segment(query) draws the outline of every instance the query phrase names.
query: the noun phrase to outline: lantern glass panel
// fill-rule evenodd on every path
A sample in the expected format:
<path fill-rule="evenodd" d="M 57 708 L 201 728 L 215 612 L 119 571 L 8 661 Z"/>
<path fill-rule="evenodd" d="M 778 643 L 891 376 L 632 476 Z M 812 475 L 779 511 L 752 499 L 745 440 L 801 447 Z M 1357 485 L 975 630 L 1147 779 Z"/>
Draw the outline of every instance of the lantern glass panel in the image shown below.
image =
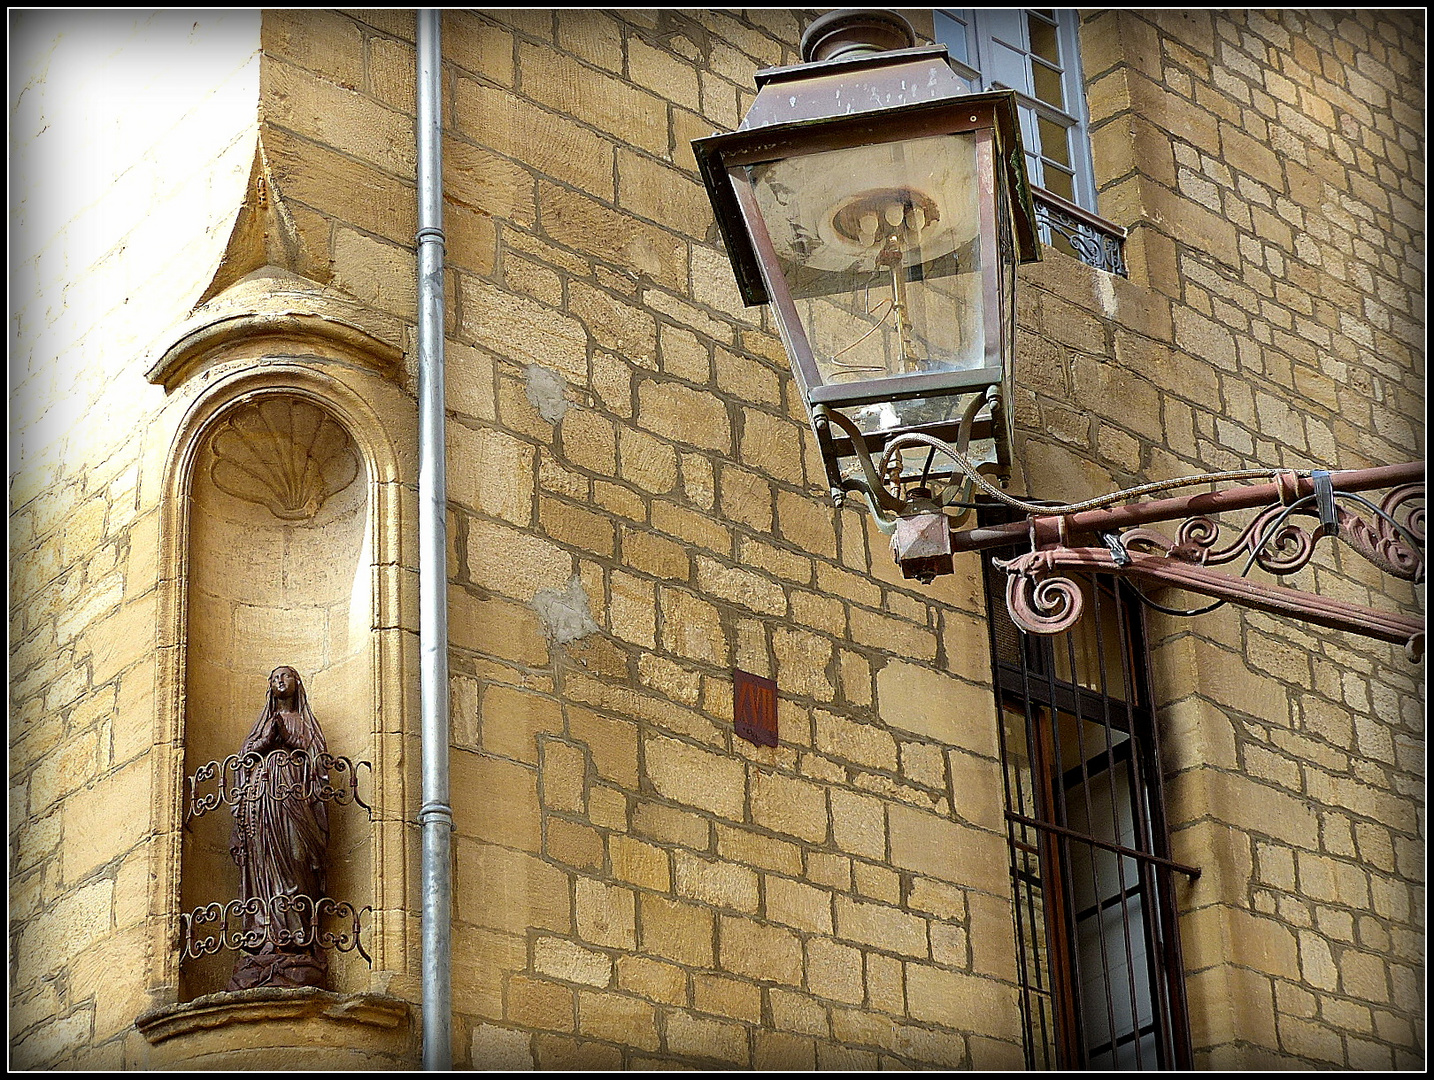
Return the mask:
<path fill-rule="evenodd" d="M 821 383 L 856 388 L 861 382 L 999 367 L 999 342 L 993 342 L 983 278 L 977 143 L 972 135 L 952 134 L 803 154 L 747 167 L 746 173 Z M 899 401 L 850 413 L 867 431 L 947 418 L 948 401 Z"/>

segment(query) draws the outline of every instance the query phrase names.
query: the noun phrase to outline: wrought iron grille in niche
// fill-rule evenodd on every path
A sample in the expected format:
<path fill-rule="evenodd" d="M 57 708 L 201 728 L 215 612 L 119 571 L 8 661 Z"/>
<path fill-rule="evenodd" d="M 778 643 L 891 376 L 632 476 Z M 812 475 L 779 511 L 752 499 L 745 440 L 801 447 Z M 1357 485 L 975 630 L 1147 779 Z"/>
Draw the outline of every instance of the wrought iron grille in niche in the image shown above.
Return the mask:
<path fill-rule="evenodd" d="M 1121 583 L 1097 577 L 1084 580 L 1088 614 L 1072 631 L 1048 638 L 1024 634 L 1008 619 L 1003 598 L 1004 576 L 985 560 L 994 678 L 1000 707 L 1010 865 L 1016 904 L 1015 925 L 1027 1065 L 1032 1068 L 1151 1069 L 1190 1068 L 1191 1053 L 1171 875 L 1199 873 L 1172 861 L 1163 810 L 1158 738 L 1150 706 L 1149 677 L 1140 607 Z"/>
<path fill-rule="evenodd" d="M 266 899 L 255 897 L 223 903 L 212 903 L 180 914 L 181 959 L 194 959 L 226 949 L 256 951 L 265 948 L 314 947 L 342 952 L 355 951 L 371 966 L 372 958 L 362 945 L 362 915 L 372 913 L 371 905 L 356 909 L 352 904 L 329 897 L 314 898 L 299 894 L 282 894 Z M 322 921 L 337 922 L 339 929 L 324 928 Z M 299 929 L 290 929 L 288 924 L 291 914 Z M 252 924 L 259 929 L 247 929 Z"/>
<path fill-rule="evenodd" d="M 370 966 L 373 960 L 363 945 L 363 916 L 372 913 L 372 905 L 358 908 L 345 900 L 296 894 L 206 904 L 179 914 L 179 948 L 182 959 L 197 959 L 224 949 L 256 951 L 265 947 L 311 947 L 341 952 L 356 951 Z M 234 807 L 244 800 L 267 798 L 277 802 L 292 799 L 363 808 L 373 820 L 373 808 L 359 795 L 358 770 L 372 771 L 372 763 L 324 753 L 313 754 L 301 749 L 277 749 L 264 754 L 250 752 L 208 762 L 185 779 L 188 795 L 185 824 L 223 806 Z"/>

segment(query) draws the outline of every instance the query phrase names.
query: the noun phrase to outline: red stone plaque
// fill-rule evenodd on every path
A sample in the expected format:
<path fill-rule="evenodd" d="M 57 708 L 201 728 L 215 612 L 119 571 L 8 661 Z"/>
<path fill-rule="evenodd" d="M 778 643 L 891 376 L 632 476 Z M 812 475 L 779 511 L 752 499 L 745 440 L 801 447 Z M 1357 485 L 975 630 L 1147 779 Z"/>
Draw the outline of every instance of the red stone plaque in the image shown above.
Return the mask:
<path fill-rule="evenodd" d="M 777 746 L 777 687 L 775 681 L 734 669 L 734 730 L 737 735 L 757 745 Z"/>

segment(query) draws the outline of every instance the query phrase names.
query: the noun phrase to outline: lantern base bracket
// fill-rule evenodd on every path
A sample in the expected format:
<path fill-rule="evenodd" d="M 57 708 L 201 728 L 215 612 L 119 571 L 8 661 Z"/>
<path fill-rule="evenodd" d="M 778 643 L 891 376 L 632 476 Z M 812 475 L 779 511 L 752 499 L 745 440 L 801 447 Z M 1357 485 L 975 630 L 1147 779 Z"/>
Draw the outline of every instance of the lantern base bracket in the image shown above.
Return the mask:
<path fill-rule="evenodd" d="M 1255 564 L 1280 577 L 1308 565 L 1318 540 L 1336 537 L 1383 573 L 1419 584 L 1424 581 L 1424 464 L 1419 462 L 1339 472 L 1249 469 L 1206 474 L 1150 483 L 1069 505 L 1054 505 L 1013 497 L 990 483 L 991 464 L 976 464 L 967 455 L 969 436 L 980 403 L 1000 407 L 998 388 L 993 387 L 966 410 L 953 443 L 916 430 L 884 435 L 878 463 L 865 436 L 851 419 L 822 405 L 813 409 L 813 426 L 827 462 L 834 500 L 850 491 L 862 491 L 876 524 L 888 536 L 903 577 L 926 584 L 954 570 L 953 552 L 1030 543 L 1031 553 L 999 564 L 1009 573 L 1007 600 L 1013 622 L 1032 633 L 1055 633 L 1069 628 L 1080 616 L 1079 587 L 1053 571 L 1062 568 L 1116 574 L 1214 597 L 1215 603 L 1199 610 L 1173 611 L 1142 597 L 1148 605 L 1174 615 L 1200 614 L 1226 602 L 1405 645 L 1411 661 L 1423 656 L 1424 619 L 1390 614 L 1292 589 L 1259 584 L 1244 577 Z M 956 531 L 978 492 L 1028 515 L 1022 522 Z M 833 425 L 845 432 L 861 476 L 837 475 L 829 453 Z M 1143 497 L 1181 487 L 1271 477 L 1272 483 L 1214 490 L 1202 495 L 1139 501 Z M 1218 548 L 1221 526 L 1212 515 L 1256 508 L 1260 511 L 1229 546 Z M 938 452 L 955 463 L 949 480 L 937 497 L 924 485 L 932 457 Z M 913 445 L 929 451 L 919 485 L 902 473 L 900 451 Z M 1144 526 L 1184 518 L 1173 541 Z M 1215 571 L 1214 565 L 1245 559 L 1239 576 Z M 1378 506 L 1357 493 L 1392 487 Z M 1308 531 L 1295 523 L 1299 515 L 1318 519 Z M 1368 520 L 1344 507 L 1350 503 L 1367 512 Z"/>
<path fill-rule="evenodd" d="M 948 527 L 958 525 L 969 514 L 977 486 L 1008 483 L 1010 472 L 1008 447 L 1002 432 L 1000 386 L 995 384 L 974 387 L 966 394 L 961 416 L 920 428 L 868 433 L 838 409 L 819 403 L 812 406 L 812 427 L 826 468 L 832 504 L 840 510 L 850 493 L 861 493 L 879 529 L 891 536 L 902 519 L 943 512 Z M 990 440 L 997 460 L 975 462 L 968 456 L 972 441 Z M 905 470 L 901 451 L 915 447 L 926 459 L 920 473 Z M 855 468 L 840 466 L 843 459 L 855 462 Z M 897 554 L 897 562 L 916 555 Z M 944 459 L 955 458 L 954 470 Z M 952 572 L 938 567 L 936 574 Z"/>
<path fill-rule="evenodd" d="M 931 498 L 927 489 L 917 489 L 911 492 L 910 512 L 897 519 L 891 538 L 891 549 L 904 578 L 917 580 L 928 585 L 935 577 L 954 572 L 950 519 Z"/>

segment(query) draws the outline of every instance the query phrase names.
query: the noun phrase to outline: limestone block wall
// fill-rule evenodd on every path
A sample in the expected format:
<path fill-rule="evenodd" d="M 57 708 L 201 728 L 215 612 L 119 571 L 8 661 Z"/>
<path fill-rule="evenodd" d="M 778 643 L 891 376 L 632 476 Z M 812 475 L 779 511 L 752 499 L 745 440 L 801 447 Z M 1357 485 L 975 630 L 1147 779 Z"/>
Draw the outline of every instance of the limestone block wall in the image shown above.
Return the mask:
<path fill-rule="evenodd" d="M 259 37 L 258 13 L 36 12 L 11 14 L 12 118 L 9 548 L 10 685 L 9 828 L 10 1061 L 13 1066 L 120 1067 L 134 1017 L 151 1003 L 152 965 L 170 930 L 152 916 L 153 807 L 165 787 L 154 767 L 159 504 L 167 434 L 155 435 L 165 395 L 143 375 L 166 330 L 198 299 L 227 241 L 254 155 Z"/>
<path fill-rule="evenodd" d="M 1092 13 L 1081 27 L 1102 213 L 1130 230 L 1131 281 L 1084 273 L 1055 257 L 1025 275 L 1024 318 L 1034 389 L 1024 403 L 1026 481 L 1043 497 L 1075 497 L 1141 480 L 1252 466 L 1355 468 L 1424 458 L 1422 22 L 1391 12 Z M 1179 896 L 1197 1066 L 1407 1068 L 1422 1064 L 1423 860 L 1424 673 L 1396 648 L 1229 608 L 1190 621 L 1155 617 L 1155 663 L 1176 857 L 1205 869 Z M 1344 545 L 1333 545 L 1293 580 L 1297 586 L 1368 606 L 1423 612 L 1425 593 L 1380 573 Z"/>
<path fill-rule="evenodd" d="M 979 559 L 925 588 L 902 579 L 863 510 L 830 508 L 803 411 L 767 313 L 742 307 L 690 154 L 690 139 L 735 127 L 752 99 L 757 68 L 792 62 L 807 12 L 498 10 L 444 13 L 450 637 L 454 835 L 454 1060 L 461 1067 L 1019 1067 L 1022 1061 L 1008 864 Z M 1037 498 L 1079 497 L 1140 481 L 1245 465 L 1353 468 L 1422 456 L 1422 27 L 1411 13 L 1093 12 L 1081 28 L 1102 214 L 1130 230 L 1128 281 L 1052 254 L 1021 272 L 1018 417 L 1021 482 Z M 1228 609 L 1198 619 L 1156 622 L 1154 660 L 1177 858 L 1204 871 L 1178 894 L 1198 1066 L 1415 1066 L 1421 1059 L 1422 681 L 1400 651 Z M 162 459 L 133 434 L 160 404 L 131 348 L 79 371 L 100 410 L 123 397 L 134 423 L 103 427 L 51 413 L 63 453 L 27 456 L 12 481 L 12 1046 L 17 1064 L 140 1064 L 132 1031 L 162 940 L 150 918 L 143 816 L 99 834 L 105 810 L 161 799 L 140 735 L 154 729 L 155 533 Z M 254 90 L 271 194 L 314 276 L 401 328 L 414 320 L 413 13 L 266 11 Z M 1300 579 L 1330 596 L 1413 609 L 1423 601 L 1340 551 L 1321 557 Z M 732 735 L 733 668 L 777 681 L 779 746 L 760 749 Z M 48 404 L 56 344 L 29 346 L 27 400 Z M 379 768 L 412 768 L 414 731 L 389 729 Z M 373 409 L 401 413 L 413 379 L 411 353 Z M 255 148 L 232 153 L 235 213 Z M 34 285 L 61 323 L 85 311 Z M 416 919 L 399 916 L 382 933 L 412 945 Z M 417 1000 L 413 964 L 388 992 Z M 402 634 L 408 609 L 397 603 L 382 625 Z M 170 326 L 209 279 L 176 298 Z M 128 991 L 98 995 L 96 970 Z"/>
<path fill-rule="evenodd" d="M 1008 1066 L 1021 1060 L 993 704 L 987 687 L 975 569 L 929 593 L 903 582 L 861 512 L 825 505 L 801 406 L 764 312 L 742 308 L 690 155 L 690 139 L 734 126 L 750 102 L 756 68 L 792 61 L 800 25 L 788 11 L 747 15 L 543 11 L 449 17 L 453 130 L 448 143 L 451 296 L 449 469 L 453 550 L 450 620 L 454 735 L 456 1060 L 470 1066 L 631 1067 L 664 1063 L 758 1067 Z M 732 735 L 733 668 L 777 681 L 779 746 L 759 749 Z"/>

